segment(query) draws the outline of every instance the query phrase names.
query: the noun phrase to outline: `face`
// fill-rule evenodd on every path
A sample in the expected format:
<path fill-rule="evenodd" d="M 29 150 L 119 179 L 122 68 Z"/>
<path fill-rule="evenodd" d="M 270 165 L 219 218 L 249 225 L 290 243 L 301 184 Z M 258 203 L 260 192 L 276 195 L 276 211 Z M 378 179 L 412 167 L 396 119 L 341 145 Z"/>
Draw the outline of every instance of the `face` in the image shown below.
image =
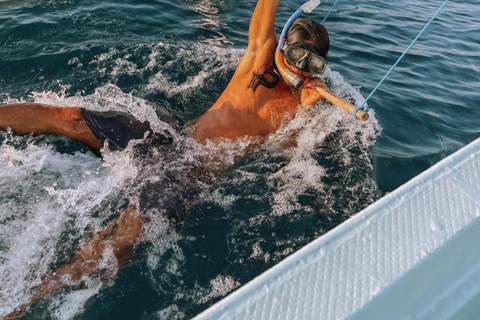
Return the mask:
<path fill-rule="evenodd" d="M 313 76 L 313 73 L 304 71 L 301 70 L 292 65 L 283 57 L 284 62 L 287 68 L 291 71 L 297 75 L 303 80 L 304 80 Z"/>
<path fill-rule="evenodd" d="M 294 65 L 289 63 L 285 56 L 283 58 L 285 64 L 288 69 L 297 75 L 303 80 L 304 80 L 313 76 L 313 73 L 309 71 L 305 71 L 298 68 Z M 313 40 L 312 40 L 309 39 L 302 42 L 307 43 L 314 45 Z M 309 51 L 312 50 L 314 49 L 310 49 Z"/>

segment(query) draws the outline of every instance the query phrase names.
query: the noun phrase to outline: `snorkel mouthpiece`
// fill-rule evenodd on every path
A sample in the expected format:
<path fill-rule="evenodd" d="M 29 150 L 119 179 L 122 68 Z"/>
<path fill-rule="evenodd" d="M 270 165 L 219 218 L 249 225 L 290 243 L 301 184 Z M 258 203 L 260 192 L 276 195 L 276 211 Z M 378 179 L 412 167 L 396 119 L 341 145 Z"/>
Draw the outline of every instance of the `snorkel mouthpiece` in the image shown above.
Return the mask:
<path fill-rule="evenodd" d="M 275 54 L 275 62 L 278 70 L 284 80 L 292 86 L 296 88 L 300 88 L 303 83 L 302 79 L 297 75 L 288 69 L 283 60 L 283 48 L 285 44 L 287 35 L 289 30 L 293 24 L 296 19 L 303 13 L 310 13 L 317 7 L 321 4 L 321 0 L 309 0 L 300 7 L 288 20 L 282 31 L 277 48 Z"/>

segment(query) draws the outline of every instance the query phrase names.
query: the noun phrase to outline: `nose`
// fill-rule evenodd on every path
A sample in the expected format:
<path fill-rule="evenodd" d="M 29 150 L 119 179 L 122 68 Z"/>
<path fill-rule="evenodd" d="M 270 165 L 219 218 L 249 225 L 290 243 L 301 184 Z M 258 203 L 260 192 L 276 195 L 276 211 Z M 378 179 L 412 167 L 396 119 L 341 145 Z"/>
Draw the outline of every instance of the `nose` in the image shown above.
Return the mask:
<path fill-rule="evenodd" d="M 297 68 L 302 69 L 304 69 L 308 61 L 308 57 L 306 58 L 305 58 L 299 62 L 297 64 Z"/>

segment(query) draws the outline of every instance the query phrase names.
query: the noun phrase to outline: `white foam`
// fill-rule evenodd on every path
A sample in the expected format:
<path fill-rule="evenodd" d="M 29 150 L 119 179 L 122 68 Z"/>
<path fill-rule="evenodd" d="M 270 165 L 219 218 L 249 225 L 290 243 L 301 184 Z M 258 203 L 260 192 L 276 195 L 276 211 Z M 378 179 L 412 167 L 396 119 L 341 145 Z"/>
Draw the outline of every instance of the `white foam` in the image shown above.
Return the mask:
<path fill-rule="evenodd" d="M 168 307 L 157 312 L 157 318 L 160 320 L 166 320 L 164 319 L 173 320 L 178 320 L 185 319 L 185 314 L 179 311 L 179 309 L 177 305 L 172 305 Z"/>
<path fill-rule="evenodd" d="M 268 252 L 266 253 L 264 252 L 261 246 L 260 241 L 257 241 L 252 247 L 252 253 L 249 258 L 252 259 L 262 259 L 266 264 L 270 259 L 271 257 L 269 253 Z"/>
<path fill-rule="evenodd" d="M 320 193 L 325 187 L 321 179 L 326 175 L 324 168 L 314 159 L 317 147 L 323 145 L 327 137 L 337 131 L 341 132 L 332 151 L 336 153 L 336 157 L 346 165 L 350 165 L 352 156 L 350 150 L 355 147 L 361 151 L 361 158 L 360 165 L 373 168 L 370 158 L 368 148 L 372 145 L 380 132 L 380 128 L 374 116 L 374 110 L 370 114 L 370 120 L 364 123 L 354 119 L 343 111 L 327 102 L 323 101 L 312 107 L 305 109 L 298 113 L 295 119 L 287 123 L 275 133 L 270 136 L 266 145 L 276 152 L 282 155 L 288 159 L 288 163 L 278 171 L 269 175 L 268 180 L 271 186 L 277 186 L 277 192 L 273 195 L 272 215 L 284 215 L 300 209 L 311 211 L 310 207 L 302 207 L 298 201 L 298 196 L 308 190 Z M 328 68 L 322 77 L 329 83 L 330 89 L 339 96 L 347 100 L 352 99 L 357 106 L 364 100 L 358 90 L 347 83 L 340 74 Z M 286 148 L 284 146 L 284 141 L 290 141 L 294 136 L 294 145 Z M 345 186 L 353 189 L 361 186 Z M 362 180 L 358 185 L 364 185 Z"/>
<path fill-rule="evenodd" d="M 214 298 L 226 296 L 229 293 L 235 289 L 240 286 L 240 283 L 230 276 L 226 276 L 218 275 L 217 277 L 210 281 L 210 289 L 208 294 L 204 296 L 199 299 L 198 303 L 205 303 Z"/>
<path fill-rule="evenodd" d="M 185 260 L 182 250 L 177 246 L 177 242 L 180 238 L 180 235 L 174 231 L 170 221 L 161 215 L 151 215 L 151 221 L 146 225 L 144 234 L 145 240 L 151 243 L 152 245 L 147 257 L 147 264 L 149 268 L 149 271 L 154 272 L 158 267 L 163 255 L 168 251 L 173 252 L 173 257 L 170 263 L 177 263 Z M 170 265 L 170 270 L 176 270 L 176 267 Z"/>
<path fill-rule="evenodd" d="M 61 86 L 62 90 L 58 93 L 50 91 L 44 92 L 33 92 L 31 95 L 35 102 L 54 105 L 69 107 L 81 106 L 90 110 L 105 111 L 110 110 L 130 113 L 136 118 L 141 121 L 149 121 L 153 130 L 159 132 L 166 130 L 175 135 L 177 134 L 169 125 L 164 122 L 160 121 L 156 115 L 155 110 L 148 102 L 143 99 L 134 96 L 130 93 L 125 93 L 119 88 L 112 84 L 110 84 L 97 88 L 93 94 L 88 96 L 82 96 L 79 94 L 72 96 L 66 96 L 65 93 L 69 86 Z"/>
<path fill-rule="evenodd" d="M 101 210 L 101 216 L 93 217 L 92 212 L 101 207 L 104 202 L 117 196 L 127 181 L 134 178 L 138 171 L 132 161 L 131 155 L 125 152 L 105 153 L 103 161 L 90 153 L 60 154 L 47 145 L 34 145 L 30 137 L 14 137 L 8 133 L 3 135 L 6 139 L 0 147 L 0 186 L 2 194 L 0 201 L 0 249 L 0 316 L 5 315 L 29 301 L 34 288 L 49 271 L 50 265 L 59 259 L 62 253 L 56 250 L 65 242 L 74 244 L 77 240 L 87 241 L 93 232 L 99 231 L 113 212 Z M 117 107 L 122 108 L 130 107 L 143 116 L 148 116 L 147 105 L 142 101 L 120 93 L 118 89 L 107 86 L 98 90 L 94 95 L 86 97 L 77 96 L 65 97 L 64 92 L 56 93 L 51 92 L 33 93 L 32 97 L 38 102 L 62 105 L 72 105 L 102 108 L 100 96 L 105 98 L 105 93 L 118 102 Z M 80 310 L 84 302 L 98 291 L 96 287 L 91 289 L 87 284 L 87 289 L 77 294 L 84 296 L 83 301 L 76 298 L 63 300 L 62 308 Z M 28 145 L 19 148 L 11 145 L 20 145 L 26 141 Z"/>
<path fill-rule="evenodd" d="M 0 163 L 3 168 L 7 167 L 16 174 L 2 174 L 2 200 L 0 204 L 0 219 L 4 220 L 0 227 L 0 243 L 7 248 L 1 251 L 0 280 L 2 284 L 0 291 L 0 315 L 8 311 L 12 311 L 16 304 L 26 301 L 29 296 L 25 289 L 37 285 L 40 280 L 41 275 L 45 273 L 49 264 L 55 256 L 55 250 L 54 246 L 64 228 L 65 223 L 69 215 L 74 214 L 74 210 L 66 210 L 57 197 L 50 197 L 45 192 L 45 188 L 52 188 L 53 182 L 63 175 L 68 176 L 69 180 L 65 182 L 63 188 L 68 192 L 73 188 L 81 187 L 80 179 L 84 170 L 91 170 L 101 164 L 97 159 L 87 155 L 83 155 L 84 161 L 77 164 L 72 163 L 74 156 L 54 154 L 50 149 L 38 147 L 31 144 L 24 150 L 19 150 L 4 144 L 0 147 Z M 87 198 L 92 195 L 88 193 L 77 196 Z"/>
<path fill-rule="evenodd" d="M 201 70 L 182 83 L 175 81 L 171 81 L 165 72 L 165 67 L 169 67 L 168 63 L 159 70 L 150 80 L 146 87 L 148 91 L 165 92 L 170 97 L 180 94 L 185 95 L 191 95 L 198 91 L 205 83 L 206 79 L 211 79 L 216 77 L 222 72 L 234 69 L 244 52 L 243 49 L 226 48 L 202 44 L 196 44 L 186 47 L 177 47 L 173 61 L 182 61 L 187 65 L 201 61 Z M 164 46 L 166 44 L 158 44 Z"/>
<path fill-rule="evenodd" d="M 239 197 L 234 195 L 227 195 L 223 194 L 224 190 L 223 188 L 218 188 L 202 196 L 203 201 L 209 201 L 214 203 L 226 209 L 232 205 Z"/>
<path fill-rule="evenodd" d="M 64 294 L 57 298 L 54 302 L 50 307 L 51 314 L 52 314 L 54 319 L 62 320 L 66 320 L 73 319 L 75 315 L 79 314 L 83 309 L 84 304 L 93 296 L 97 294 L 100 290 L 102 286 L 102 282 L 97 279 L 88 278 L 87 276 L 82 279 L 85 283 L 87 288 L 75 290 L 66 294 Z"/>

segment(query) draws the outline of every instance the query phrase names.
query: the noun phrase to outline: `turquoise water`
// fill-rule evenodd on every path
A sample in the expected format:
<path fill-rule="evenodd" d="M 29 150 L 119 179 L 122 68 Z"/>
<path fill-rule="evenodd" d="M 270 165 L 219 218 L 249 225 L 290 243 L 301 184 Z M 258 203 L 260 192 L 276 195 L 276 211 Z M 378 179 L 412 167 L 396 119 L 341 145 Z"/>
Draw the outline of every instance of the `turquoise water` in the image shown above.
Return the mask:
<path fill-rule="evenodd" d="M 480 130 L 480 3 L 476 1 L 450 2 L 370 102 L 373 117 L 366 125 L 356 122 L 331 105 L 322 103 L 305 111 L 251 153 L 245 151 L 253 141 L 246 140 L 199 146 L 178 134 L 174 158 L 154 154 L 138 156 L 132 147 L 123 152 L 106 152 L 102 161 L 79 144 L 60 137 L 16 137 L 9 133 L 1 133 L 0 162 L 0 317 L 26 301 L 41 278 L 74 254 L 77 247 L 118 214 L 128 199 L 135 203 L 136 193 L 150 177 L 163 181 L 165 172 L 179 170 L 189 163 L 208 163 L 230 168 L 206 187 L 189 207 L 185 221 L 172 230 L 161 218 L 161 207 L 150 212 L 152 220 L 145 233 L 146 244 L 140 246 L 130 264 L 114 278 L 115 268 L 105 257 L 104 277 L 87 280 L 84 286 L 58 294 L 36 304 L 24 319 L 189 319 L 249 280 L 395 188 L 477 137 Z M 184 125 L 206 111 L 224 89 L 247 44 L 248 23 L 256 1 L 147 1 L 127 2 L 54 0 L 50 1 L 0 1 L 0 101 L 8 102 L 23 100 L 103 110 L 122 110 L 151 121 L 155 129 L 181 130 Z M 368 1 L 340 2 L 325 24 L 331 36 L 330 68 L 323 77 L 336 93 L 359 104 L 390 67 L 443 1 Z M 277 31 L 302 1 L 282 1 L 277 19 Z M 321 21 L 334 1 L 325 2 L 311 17 Z M 167 186 L 161 190 L 152 190 L 152 194 L 170 191 Z M 188 177 L 182 182 L 197 183 Z"/>

